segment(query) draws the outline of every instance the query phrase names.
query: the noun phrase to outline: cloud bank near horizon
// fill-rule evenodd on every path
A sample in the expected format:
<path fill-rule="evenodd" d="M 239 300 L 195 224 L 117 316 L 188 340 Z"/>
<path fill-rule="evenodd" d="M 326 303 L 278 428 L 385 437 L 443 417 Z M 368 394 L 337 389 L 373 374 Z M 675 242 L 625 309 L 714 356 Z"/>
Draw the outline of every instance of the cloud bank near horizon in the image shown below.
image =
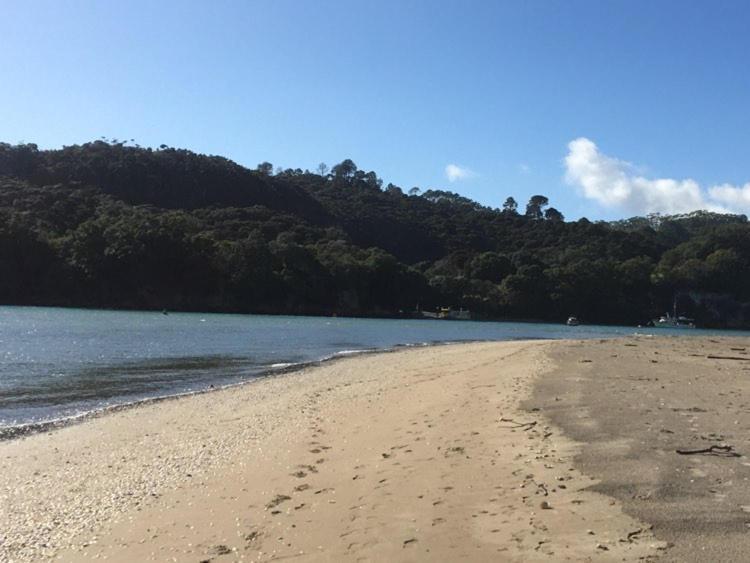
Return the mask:
<path fill-rule="evenodd" d="M 617 209 L 635 214 L 661 213 L 674 214 L 703 210 L 727 213 L 750 213 L 750 182 L 742 186 L 724 184 L 703 188 L 694 179 L 647 178 L 639 174 L 631 163 L 601 153 L 595 143 L 588 138 L 582 137 L 569 142 L 565 162 L 565 179 L 568 184 L 577 188 L 583 196 L 609 209 Z"/>

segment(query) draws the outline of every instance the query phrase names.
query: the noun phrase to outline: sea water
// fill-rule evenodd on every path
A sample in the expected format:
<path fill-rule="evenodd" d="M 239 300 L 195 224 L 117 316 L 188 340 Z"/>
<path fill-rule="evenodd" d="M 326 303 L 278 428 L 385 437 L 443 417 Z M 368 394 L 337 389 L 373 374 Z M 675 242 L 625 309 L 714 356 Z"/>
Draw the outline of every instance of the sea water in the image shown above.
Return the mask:
<path fill-rule="evenodd" d="M 643 333 L 693 334 L 717 334 L 721 331 L 639 329 L 623 327 L 587 326 L 569 327 L 560 324 L 311 317 L 119 311 L 29 307 L 0 307 L 0 428 L 70 417 L 112 406 L 157 397 L 200 391 L 243 381 L 292 367 L 348 354 L 387 349 L 402 346 L 471 341 L 493 341 L 527 339 L 602 338 Z"/>

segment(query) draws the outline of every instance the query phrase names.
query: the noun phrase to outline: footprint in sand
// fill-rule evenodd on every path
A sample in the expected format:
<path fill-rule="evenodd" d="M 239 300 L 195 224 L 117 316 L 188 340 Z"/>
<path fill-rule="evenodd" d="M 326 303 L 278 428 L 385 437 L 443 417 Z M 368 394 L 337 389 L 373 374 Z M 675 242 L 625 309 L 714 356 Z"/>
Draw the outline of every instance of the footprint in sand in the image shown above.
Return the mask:
<path fill-rule="evenodd" d="M 276 507 L 287 500 L 291 500 L 291 496 L 279 494 L 266 505 L 266 509 L 271 509 Z"/>
<path fill-rule="evenodd" d="M 214 555 L 224 555 L 232 553 L 232 549 L 225 545 L 221 544 L 213 546 L 210 550 L 211 554 Z"/>

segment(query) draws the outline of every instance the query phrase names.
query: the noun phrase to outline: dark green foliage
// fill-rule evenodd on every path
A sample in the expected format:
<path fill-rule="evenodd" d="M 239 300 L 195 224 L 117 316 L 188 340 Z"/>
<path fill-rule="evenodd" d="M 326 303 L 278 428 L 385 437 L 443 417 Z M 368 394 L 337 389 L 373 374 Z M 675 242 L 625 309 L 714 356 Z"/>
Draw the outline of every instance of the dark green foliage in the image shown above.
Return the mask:
<path fill-rule="evenodd" d="M 547 197 L 542 195 L 533 195 L 530 199 L 526 207 L 526 217 L 536 220 L 541 220 L 544 216 L 544 209 L 548 204 L 549 202 Z"/>
<path fill-rule="evenodd" d="M 562 320 L 572 313 L 587 322 L 637 323 L 670 309 L 677 294 L 680 308 L 705 323 L 741 325 L 750 323 L 750 253 L 750 230 L 746 217 L 700 212 L 676 217 L 652 216 L 609 223 L 567 222 L 544 195 L 532 196 L 522 216 L 511 196 L 496 210 L 449 191 L 385 186 L 374 172 L 365 172 L 348 159 L 330 168 L 322 163 L 315 173 L 298 169 L 276 170 L 266 161 L 251 171 L 226 159 L 163 146 L 157 150 L 101 141 L 43 152 L 34 145 L 0 145 L 0 303 L 41 304 L 308 314 L 395 315 L 441 306 L 468 307 L 478 316 Z"/>
<path fill-rule="evenodd" d="M 496 283 L 500 283 L 505 277 L 513 272 L 513 266 L 511 261 L 507 256 L 493 252 L 485 252 L 475 256 L 471 261 L 469 274 L 473 278 Z"/>
<path fill-rule="evenodd" d="M 564 221 L 564 217 L 562 213 L 554 207 L 550 207 L 544 211 L 544 218 L 551 221 L 561 222 Z"/>
<path fill-rule="evenodd" d="M 513 215 L 517 214 L 518 205 L 516 201 L 513 197 L 508 197 L 503 204 L 502 208 L 504 213 Z"/>

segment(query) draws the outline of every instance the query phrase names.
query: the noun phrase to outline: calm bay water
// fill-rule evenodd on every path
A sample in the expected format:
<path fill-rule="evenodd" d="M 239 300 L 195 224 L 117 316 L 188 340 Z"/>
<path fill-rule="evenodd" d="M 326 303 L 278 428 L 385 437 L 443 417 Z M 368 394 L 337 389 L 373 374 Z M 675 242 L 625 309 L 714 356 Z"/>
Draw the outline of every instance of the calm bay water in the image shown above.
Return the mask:
<path fill-rule="evenodd" d="M 137 312 L 27 307 L 0 307 L 0 427 L 67 417 L 108 406 L 161 396 L 195 391 L 249 379 L 290 365 L 316 361 L 354 352 L 392 348 L 396 346 L 481 340 L 596 338 L 635 334 L 636 328 L 592 326 L 567 327 L 563 325 L 547 324 L 420 320 L 395 320 L 213 314 Z M 651 333 L 719 334 L 720 331 L 672 330 Z"/>

